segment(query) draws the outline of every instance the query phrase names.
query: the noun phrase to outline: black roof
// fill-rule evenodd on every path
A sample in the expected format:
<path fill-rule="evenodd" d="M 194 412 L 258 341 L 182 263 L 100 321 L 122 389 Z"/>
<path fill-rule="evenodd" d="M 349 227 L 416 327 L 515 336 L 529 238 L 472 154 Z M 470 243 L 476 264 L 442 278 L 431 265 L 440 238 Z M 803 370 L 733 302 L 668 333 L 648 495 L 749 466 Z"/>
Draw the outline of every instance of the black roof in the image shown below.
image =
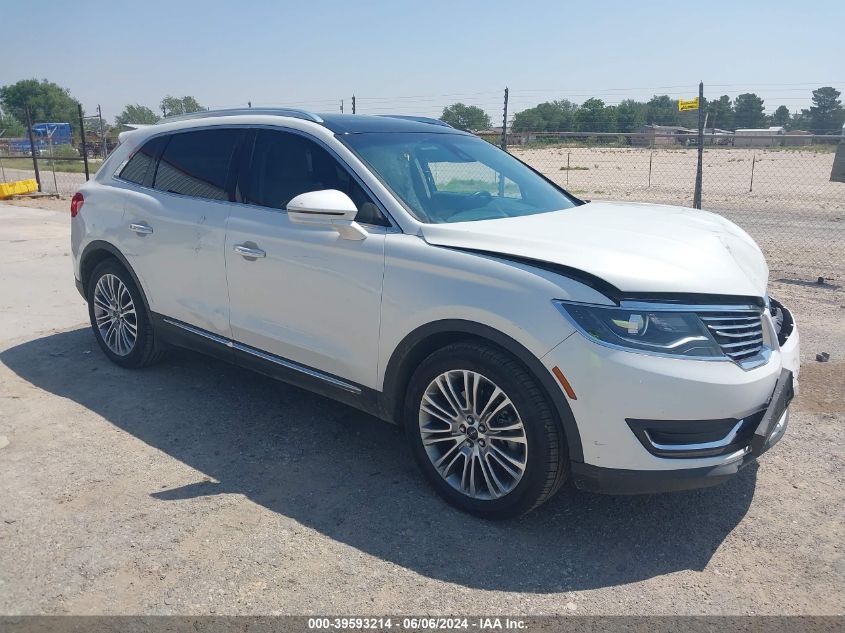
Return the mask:
<path fill-rule="evenodd" d="M 411 133 L 415 132 L 457 134 L 467 134 L 434 119 L 427 119 L 419 117 L 412 117 L 384 115 L 380 116 L 356 114 L 318 113 L 323 125 L 330 130 L 338 134 L 378 132 L 401 133 Z"/>

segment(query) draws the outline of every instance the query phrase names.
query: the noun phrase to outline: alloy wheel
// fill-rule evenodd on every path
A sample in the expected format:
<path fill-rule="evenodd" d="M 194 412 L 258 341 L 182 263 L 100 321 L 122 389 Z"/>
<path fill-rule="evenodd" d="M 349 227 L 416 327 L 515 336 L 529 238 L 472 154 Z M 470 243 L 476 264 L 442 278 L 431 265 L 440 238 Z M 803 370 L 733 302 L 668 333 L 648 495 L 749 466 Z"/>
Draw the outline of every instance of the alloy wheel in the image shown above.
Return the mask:
<path fill-rule="evenodd" d="M 444 480 L 461 493 L 473 499 L 489 500 L 503 497 L 513 490 L 523 477 L 528 459 L 528 446 L 525 428 L 516 407 L 506 393 L 487 377 L 471 370 L 450 370 L 435 377 L 424 392 L 419 411 L 419 427 L 424 449 L 433 466 Z"/>
<path fill-rule="evenodd" d="M 93 310 L 97 328 L 103 340 L 110 351 L 119 356 L 127 356 L 133 351 L 137 338 L 137 329 L 138 325 L 136 309 L 130 293 L 125 284 L 116 275 L 108 273 L 99 278 L 94 290 L 93 299 Z"/>

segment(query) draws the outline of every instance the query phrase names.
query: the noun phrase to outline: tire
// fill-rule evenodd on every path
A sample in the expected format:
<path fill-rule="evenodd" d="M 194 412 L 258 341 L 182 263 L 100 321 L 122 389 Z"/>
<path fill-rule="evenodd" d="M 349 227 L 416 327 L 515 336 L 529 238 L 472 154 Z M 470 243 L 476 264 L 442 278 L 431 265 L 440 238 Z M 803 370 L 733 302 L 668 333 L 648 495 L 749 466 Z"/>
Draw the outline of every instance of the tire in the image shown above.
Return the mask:
<path fill-rule="evenodd" d="M 404 422 L 413 455 L 426 478 L 443 498 L 453 506 L 477 516 L 494 519 L 513 517 L 526 513 L 551 498 L 563 484 L 568 467 L 562 426 L 537 380 L 518 359 L 497 347 L 476 341 L 465 341 L 446 346 L 427 357 L 414 372 L 407 390 L 404 411 Z M 458 407 L 464 411 L 451 416 Z M 495 395 L 497 386 L 502 395 Z M 475 396 L 467 400 L 467 393 Z M 489 414 L 501 408 L 494 416 Z"/>
<path fill-rule="evenodd" d="M 97 265 L 90 276 L 87 286 L 87 297 L 90 323 L 99 346 L 110 360 L 121 367 L 135 369 L 151 365 L 161 360 L 166 352 L 157 344 L 154 330 L 141 292 L 126 269 L 116 260 L 109 259 Z M 121 328 L 108 328 L 108 324 L 114 321 L 106 307 L 114 308 L 119 302 Z M 127 346 L 127 342 L 134 332 L 134 340 Z M 117 295 L 121 296 L 116 304 L 113 299 Z M 119 335 L 120 330 L 126 333 L 125 338 Z"/>

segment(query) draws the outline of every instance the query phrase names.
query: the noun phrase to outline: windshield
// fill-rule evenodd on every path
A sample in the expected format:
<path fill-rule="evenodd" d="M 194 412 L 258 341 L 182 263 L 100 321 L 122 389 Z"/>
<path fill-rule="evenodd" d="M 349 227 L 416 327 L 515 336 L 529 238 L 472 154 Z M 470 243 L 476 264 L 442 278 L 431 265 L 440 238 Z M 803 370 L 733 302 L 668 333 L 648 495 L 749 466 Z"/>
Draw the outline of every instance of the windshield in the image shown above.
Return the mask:
<path fill-rule="evenodd" d="M 478 137 L 455 134 L 429 133 L 361 133 L 339 136 L 405 204 L 420 221 L 428 223 L 459 222 L 523 216 L 571 208 L 578 203 L 562 191 L 513 157 Z"/>

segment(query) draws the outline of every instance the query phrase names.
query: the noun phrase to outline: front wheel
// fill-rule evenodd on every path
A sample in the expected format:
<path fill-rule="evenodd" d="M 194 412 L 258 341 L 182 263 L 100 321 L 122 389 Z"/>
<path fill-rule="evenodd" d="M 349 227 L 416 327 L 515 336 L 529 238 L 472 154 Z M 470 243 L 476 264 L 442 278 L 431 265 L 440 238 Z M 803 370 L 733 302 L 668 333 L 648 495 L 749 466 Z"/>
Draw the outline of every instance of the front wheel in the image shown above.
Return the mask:
<path fill-rule="evenodd" d="M 429 481 L 448 502 L 470 513 L 490 518 L 501 518 L 523 514 L 552 497 L 563 482 L 566 466 L 561 426 L 537 381 L 517 358 L 497 348 L 476 342 L 461 342 L 446 347 L 430 355 L 413 374 L 408 390 L 405 411 L 405 423 L 414 456 Z"/>

